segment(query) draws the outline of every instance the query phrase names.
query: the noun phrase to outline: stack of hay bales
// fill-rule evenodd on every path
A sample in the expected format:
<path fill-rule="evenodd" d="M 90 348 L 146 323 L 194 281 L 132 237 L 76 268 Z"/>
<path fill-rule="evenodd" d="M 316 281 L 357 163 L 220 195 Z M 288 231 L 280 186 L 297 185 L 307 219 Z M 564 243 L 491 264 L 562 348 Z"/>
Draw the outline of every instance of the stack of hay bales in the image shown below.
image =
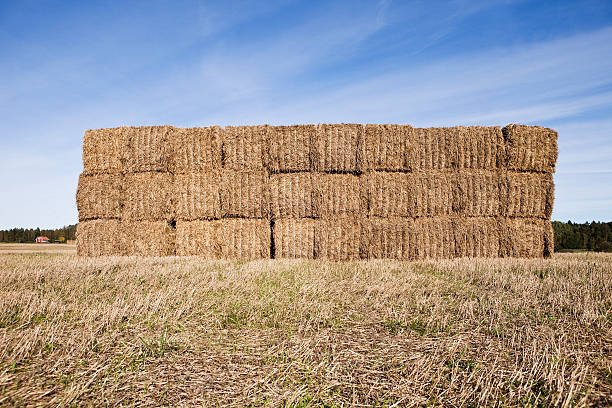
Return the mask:
<path fill-rule="evenodd" d="M 550 223 L 554 189 L 552 178 L 557 155 L 556 133 L 550 129 L 516 125 L 489 127 L 415 128 L 403 125 L 321 124 L 317 125 L 213 127 L 182 129 L 168 126 L 106 129 L 86 132 L 83 151 L 84 171 L 80 178 L 77 200 L 79 210 L 78 251 L 84 255 L 196 255 L 211 258 L 311 258 L 346 260 L 378 258 L 411 259 L 514 256 L 541 257 L 552 253 L 552 231 Z"/>

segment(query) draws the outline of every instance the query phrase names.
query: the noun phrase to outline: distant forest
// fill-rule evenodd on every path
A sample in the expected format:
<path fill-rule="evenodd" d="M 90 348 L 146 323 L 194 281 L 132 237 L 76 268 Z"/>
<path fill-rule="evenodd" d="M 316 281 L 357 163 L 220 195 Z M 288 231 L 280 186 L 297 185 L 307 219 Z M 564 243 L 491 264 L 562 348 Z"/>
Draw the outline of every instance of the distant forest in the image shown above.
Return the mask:
<path fill-rule="evenodd" d="M 76 229 L 76 225 L 71 225 L 56 229 L 42 229 L 38 228 L 34 229 L 14 228 L 9 230 L 0 230 L 0 242 L 17 243 L 23 243 L 34 242 L 37 236 L 46 236 L 52 242 L 61 241 L 65 242 L 67 240 L 75 240 Z"/>
<path fill-rule="evenodd" d="M 573 223 L 569 220 L 567 223 L 556 221 L 552 222 L 555 234 L 555 251 L 572 250 L 586 250 L 612 252 L 612 222 L 589 222 L 581 224 Z M 14 228 L 9 230 L 0 230 L 0 242 L 19 243 L 33 242 L 37 236 L 47 236 L 52 242 L 61 241 L 62 236 L 65 240 L 75 240 L 76 225 L 70 225 L 59 229 L 51 230 Z"/>

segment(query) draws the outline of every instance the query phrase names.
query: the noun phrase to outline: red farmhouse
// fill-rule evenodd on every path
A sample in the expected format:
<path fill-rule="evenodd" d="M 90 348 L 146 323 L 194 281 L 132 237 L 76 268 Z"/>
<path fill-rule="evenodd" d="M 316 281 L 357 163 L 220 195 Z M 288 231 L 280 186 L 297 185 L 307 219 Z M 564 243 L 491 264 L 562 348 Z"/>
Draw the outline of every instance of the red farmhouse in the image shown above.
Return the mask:
<path fill-rule="evenodd" d="M 36 243 L 49 243 L 49 238 L 48 238 L 44 236 L 40 236 L 36 238 Z"/>

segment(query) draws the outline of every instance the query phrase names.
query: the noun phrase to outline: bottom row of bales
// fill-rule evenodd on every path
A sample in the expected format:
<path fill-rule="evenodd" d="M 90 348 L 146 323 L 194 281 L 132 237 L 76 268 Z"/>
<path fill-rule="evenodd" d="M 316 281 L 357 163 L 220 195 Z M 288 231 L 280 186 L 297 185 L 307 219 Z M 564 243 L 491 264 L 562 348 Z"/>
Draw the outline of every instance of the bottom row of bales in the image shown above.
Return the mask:
<path fill-rule="evenodd" d="M 267 219 L 236 219 L 181 221 L 170 223 L 166 221 L 124 221 L 113 219 L 82 221 L 77 226 L 77 251 L 80 256 L 128 255 L 149 256 L 194 255 L 214 259 L 298 258 L 339 260 L 384 259 L 414 260 L 419 259 L 440 259 L 460 257 L 546 257 L 553 253 L 553 233 L 550 221 L 536 218 L 475 217 L 471 218 L 445 217 L 419 218 L 344 218 L 331 219 L 278 219 L 272 222 Z"/>

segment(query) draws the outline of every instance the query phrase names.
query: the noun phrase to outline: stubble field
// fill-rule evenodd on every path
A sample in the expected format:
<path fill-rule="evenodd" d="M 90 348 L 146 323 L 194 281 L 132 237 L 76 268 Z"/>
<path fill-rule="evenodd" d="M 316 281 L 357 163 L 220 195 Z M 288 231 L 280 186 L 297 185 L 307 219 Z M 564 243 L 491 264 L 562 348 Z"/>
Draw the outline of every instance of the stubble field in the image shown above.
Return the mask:
<path fill-rule="evenodd" d="M 204 260 L 196 258 L 135 258 L 131 257 L 79 258 L 68 249 L 38 251 L 0 246 L 0 405 L 95 405 L 310 406 L 606 406 L 612 405 L 612 254 L 557 254 L 550 260 L 500 259 L 469 259 L 413 262 L 379 261 L 340 263 L 313 261 L 270 260 L 246 262 Z"/>

